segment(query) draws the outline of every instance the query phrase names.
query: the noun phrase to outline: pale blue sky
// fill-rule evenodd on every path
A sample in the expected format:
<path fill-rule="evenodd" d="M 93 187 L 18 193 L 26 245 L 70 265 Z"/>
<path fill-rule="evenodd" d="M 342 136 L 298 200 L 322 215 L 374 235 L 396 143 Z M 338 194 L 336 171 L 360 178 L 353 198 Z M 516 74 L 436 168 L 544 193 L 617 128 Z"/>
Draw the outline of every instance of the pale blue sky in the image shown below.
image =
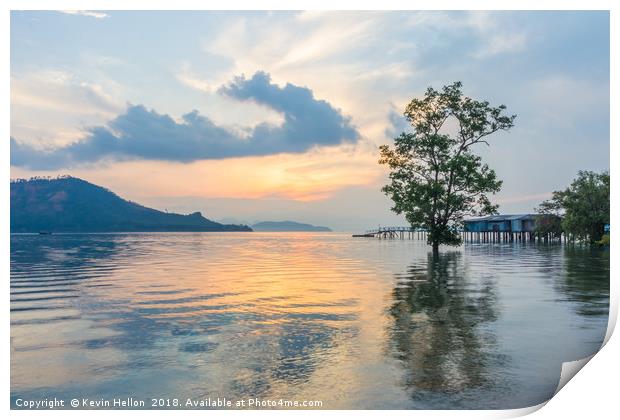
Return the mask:
<path fill-rule="evenodd" d="M 408 101 L 431 85 L 437 88 L 460 79 L 466 95 L 505 105 L 518 116 L 514 130 L 496 136 L 481 153 L 504 181 L 504 189 L 496 198 L 502 212 L 528 212 L 553 190 L 565 187 L 580 169 L 597 170 L 609 169 L 609 14 L 605 12 L 368 12 L 357 13 L 227 12 L 106 12 L 97 13 L 15 12 L 11 14 L 11 102 L 12 176 L 73 174 L 105 186 L 130 199 L 159 208 L 183 212 L 199 210 L 215 220 L 227 217 L 245 221 L 291 219 L 349 231 L 403 220 L 389 213 L 390 203 L 379 191 L 386 174 L 376 163 L 378 145 L 388 142 L 395 121 Z"/>

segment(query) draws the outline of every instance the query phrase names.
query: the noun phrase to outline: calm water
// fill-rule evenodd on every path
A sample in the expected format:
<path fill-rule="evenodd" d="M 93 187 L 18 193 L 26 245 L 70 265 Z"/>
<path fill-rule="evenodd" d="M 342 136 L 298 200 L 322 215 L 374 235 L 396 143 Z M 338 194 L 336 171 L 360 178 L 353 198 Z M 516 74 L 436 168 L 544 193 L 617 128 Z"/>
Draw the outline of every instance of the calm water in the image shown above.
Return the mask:
<path fill-rule="evenodd" d="M 606 332 L 609 297 L 609 252 L 560 246 L 475 244 L 443 252 L 439 259 L 433 259 L 422 241 L 352 238 L 346 234 L 285 233 L 157 234 L 39 235 L 12 235 L 11 240 L 11 402 L 18 398 L 197 398 L 321 400 L 324 408 L 515 408 L 536 404 L 550 397 L 557 386 L 562 362 L 582 358 L 598 350 Z"/>

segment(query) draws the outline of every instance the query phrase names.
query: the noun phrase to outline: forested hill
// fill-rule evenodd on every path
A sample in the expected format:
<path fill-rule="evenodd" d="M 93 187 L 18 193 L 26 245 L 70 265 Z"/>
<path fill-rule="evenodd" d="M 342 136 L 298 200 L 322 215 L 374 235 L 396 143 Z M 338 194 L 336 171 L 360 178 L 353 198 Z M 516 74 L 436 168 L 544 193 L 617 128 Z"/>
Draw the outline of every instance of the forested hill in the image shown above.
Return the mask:
<path fill-rule="evenodd" d="M 23 179 L 11 181 L 10 188 L 10 200 L 11 216 L 10 225 L 12 233 L 41 232 L 121 232 L 154 231 L 252 231 L 248 226 L 221 224 L 207 219 L 198 212 L 186 215 L 158 211 L 123 199 L 109 190 L 78 178 L 70 177 L 61 177 L 53 179 L 41 178 Z"/>

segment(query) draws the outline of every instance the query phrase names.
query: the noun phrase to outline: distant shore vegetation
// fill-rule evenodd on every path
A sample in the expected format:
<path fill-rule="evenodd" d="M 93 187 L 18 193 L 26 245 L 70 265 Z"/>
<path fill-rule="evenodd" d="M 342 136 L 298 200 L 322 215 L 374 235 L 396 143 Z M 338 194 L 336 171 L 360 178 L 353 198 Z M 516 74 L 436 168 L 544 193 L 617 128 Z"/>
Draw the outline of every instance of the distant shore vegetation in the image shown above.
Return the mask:
<path fill-rule="evenodd" d="M 573 241 L 585 242 L 602 245 L 609 245 L 610 239 L 610 176 L 608 170 L 599 173 L 591 171 L 579 171 L 577 176 L 568 187 L 563 190 L 553 192 L 551 198 L 541 203 L 537 208 L 538 212 L 547 215 L 547 219 L 553 218 L 551 223 L 544 224 L 540 223 L 541 228 L 554 235 L 566 235 Z"/>

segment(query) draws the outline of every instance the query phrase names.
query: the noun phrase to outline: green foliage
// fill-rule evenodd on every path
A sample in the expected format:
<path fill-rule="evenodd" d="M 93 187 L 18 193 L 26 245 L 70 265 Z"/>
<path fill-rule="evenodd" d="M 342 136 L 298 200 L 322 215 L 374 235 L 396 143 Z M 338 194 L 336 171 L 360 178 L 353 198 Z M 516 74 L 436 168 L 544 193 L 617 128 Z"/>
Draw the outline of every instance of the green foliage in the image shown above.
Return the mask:
<path fill-rule="evenodd" d="M 604 233 L 604 226 L 610 222 L 610 179 L 609 172 L 605 171 L 599 174 L 591 171 L 579 171 L 578 176 L 566 190 L 553 192 L 552 198 L 544 202 L 537 208 L 538 212 L 562 216 L 562 230 L 577 239 L 593 243 L 601 240 Z"/>
<path fill-rule="evenodd" d="M 552 214 L 548 212 L 544 212 L 536 217 L 536 226 L 534 232 L 535 234 L 543 236 L 549 236 L 559 238 L 563 232 L 562 223 L 562 218 L 555 214 Z"/>
<path fill-rule="evenodd" d="M 498 131 L 511 128 L 516 117 L 503 115 L 506 106 L 491 107 L 488 102 L 475 100 L 463 96 L 460 82 L 456 82 L 438 91 L 429 87 L 423 98 L 412 100 L 403 113 L 414 130 L 410 133 L 403 133 L 394 140 L 394 148 L 387 145 L 380 146 L 380 162 L 390 168 L 390 183 L 382 189 L 394 202 L 392 211 L 404 215 L 413 228 L 424 228 L 429 230 L 428 241 L 436 252 L 439 244 L 458 245 L 461 241 L 458 231 L 464 216 L 493 214 L 497 212 L 497 206 L 490 203 L 487 193 L 498 193 L 503 182 L 497 179 L 495 171 L 491 169 L 471 150 L 472 146 L 482 143 L 488 145 L 486 137 Z M 455 134 L 450 134 L 446 128 L 447 121 L 455 121 Z"/>
<path fill-rule="evenodd" d="M 604 234 L 599 241 L 596 242 L 596 244 L 603 246 L 609 246 L 610 244 L 610 235 L 608 234 Z"/>

